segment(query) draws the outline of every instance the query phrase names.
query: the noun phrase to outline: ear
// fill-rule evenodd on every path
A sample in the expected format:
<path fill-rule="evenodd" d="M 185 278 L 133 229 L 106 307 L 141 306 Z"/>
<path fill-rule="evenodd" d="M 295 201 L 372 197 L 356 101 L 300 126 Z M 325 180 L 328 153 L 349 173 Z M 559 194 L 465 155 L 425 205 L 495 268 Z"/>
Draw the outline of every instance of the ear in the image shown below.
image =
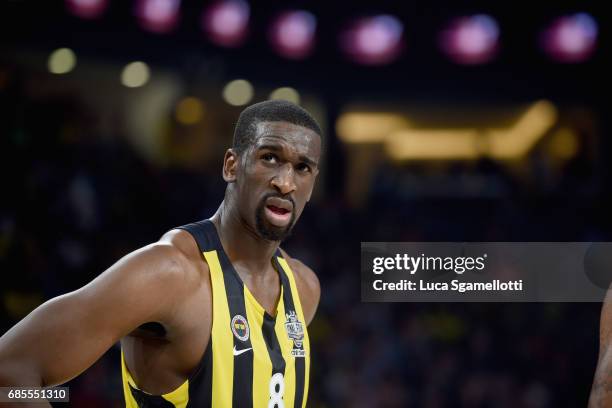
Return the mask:
<path fill-rule="evenodd" d="M 239 157 L 236 152 L 232 149 L 228 149 L 224 155 L 223 168 L 223 178 L 226 182 L 231 183 L 235 182 L 236 180 L 239 162 Z"/>

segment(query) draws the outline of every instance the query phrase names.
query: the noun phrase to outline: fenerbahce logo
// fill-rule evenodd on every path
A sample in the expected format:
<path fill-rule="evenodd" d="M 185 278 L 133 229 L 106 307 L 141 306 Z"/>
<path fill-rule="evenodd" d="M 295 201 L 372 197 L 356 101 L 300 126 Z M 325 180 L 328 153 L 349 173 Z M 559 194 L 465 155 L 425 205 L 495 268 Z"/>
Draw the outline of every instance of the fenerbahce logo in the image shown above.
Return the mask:
<path fill-rule="evenodd" d="M 250 331 L 248 323 L 246 319 L 241 315 L 235 315 L 231 321 L 231 328 L 232 332 L 236 338 L 244 342 L 248 340 Z"/>
<path fill-rule="evenodd" d="M 295 312 L 293 310 L 286 314 L 286 319 L 285 328 L 289 339 L 293 341 L 293 348 L 291 351 L 291 355 L 295 357 L 305 357 L 305 351 L 302 347 L 303 345 L 304 333 L 304 329 L 302 323 L 298 319 Z"/>

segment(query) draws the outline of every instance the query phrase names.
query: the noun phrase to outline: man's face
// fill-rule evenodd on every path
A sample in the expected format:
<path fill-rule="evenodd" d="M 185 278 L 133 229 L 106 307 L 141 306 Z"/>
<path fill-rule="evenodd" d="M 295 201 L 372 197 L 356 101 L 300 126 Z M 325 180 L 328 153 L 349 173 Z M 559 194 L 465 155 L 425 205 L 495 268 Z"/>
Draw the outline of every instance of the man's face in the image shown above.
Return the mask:
<path fill-rule="evenodd" d="M 261 237 L 274 241 L 281 241 L 287 237 L 311 196 L 318 171 L 318 163 L 320 156 L 321 143 L 320 136 L 310 129 L 287 122 L 261 122 L 257 125 L 255 142 L 242 153 L 236 175 L 238 206 L 241 214 L 256 230 Z"/>

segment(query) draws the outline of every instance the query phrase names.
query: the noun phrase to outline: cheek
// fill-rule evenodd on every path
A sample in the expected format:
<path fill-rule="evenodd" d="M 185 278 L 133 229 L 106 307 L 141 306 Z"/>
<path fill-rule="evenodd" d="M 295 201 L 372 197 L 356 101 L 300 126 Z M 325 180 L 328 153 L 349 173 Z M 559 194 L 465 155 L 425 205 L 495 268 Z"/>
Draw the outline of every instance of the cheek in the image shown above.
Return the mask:
<path fill-rule="evenodd" d="M 240 206 L 251 215 L 256 210 L 261 203 L 261 200 L 264 195 L 270 191 L 267 180 L 268 178 L 266 172 L 260 171 L 253 171 L 252 169 L 244 172 L 240 182 Z"/>
<path fill-rule="evenodd" d="M 303 191 L 304 201 L 308 201 L 313 190 L 314 186 L 315 176 L 310 176 L 312 177 L 305 178 L 299 185 L 300 191 Z"/>
<path fill-rule="evenodd" d="M 271 170 L 267 168 L 256 163 L 253 163 L 246 166 L 243 170 L 241 177 L 240 183 L 242 187 L 243 191 L 248 191 L 252 192 L 257 190 L 264 186 L 271 177 Z"/>
<path fill-rule="evenodd" d="M 245 177 L 249 183 L 256 183 L 258 186 L 262 183 L 266 183 L 274 177 L 276 170 L 261 164 L 256 163 L 251 166 L 245 170 Z"/>
<path fill-rule="evenodd" d="M 300 187 L 300 193 L 294 197 L 295 202 L 297 211 L 295 214 L 299 216 L 302 212 L 308 201 L 309 201 L 312 190 L 312 185 L 310 183 Z"/>

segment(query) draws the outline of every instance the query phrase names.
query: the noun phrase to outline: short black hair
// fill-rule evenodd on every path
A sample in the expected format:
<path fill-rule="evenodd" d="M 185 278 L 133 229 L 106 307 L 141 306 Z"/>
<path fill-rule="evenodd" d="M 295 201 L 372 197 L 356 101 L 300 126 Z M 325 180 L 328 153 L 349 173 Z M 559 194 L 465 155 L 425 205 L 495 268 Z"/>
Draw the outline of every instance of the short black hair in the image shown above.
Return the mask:
<path fill-rule="evenodd" d="M 256 103 L 246 108 L 240 115 L 234 131 L 233 144 L 233 148 L 237 153 L 241 153 L 250 145 L 254 142 L 256 129 L 258 123 L 268 121 L 280 121 L 287 122 L 307 128 L 312 130 L 321 136 L 321 131 L 320 127 L 314 118 L 303 108 L 291 102 L 284 100 L 267 100 L 267 101 Z"/>

